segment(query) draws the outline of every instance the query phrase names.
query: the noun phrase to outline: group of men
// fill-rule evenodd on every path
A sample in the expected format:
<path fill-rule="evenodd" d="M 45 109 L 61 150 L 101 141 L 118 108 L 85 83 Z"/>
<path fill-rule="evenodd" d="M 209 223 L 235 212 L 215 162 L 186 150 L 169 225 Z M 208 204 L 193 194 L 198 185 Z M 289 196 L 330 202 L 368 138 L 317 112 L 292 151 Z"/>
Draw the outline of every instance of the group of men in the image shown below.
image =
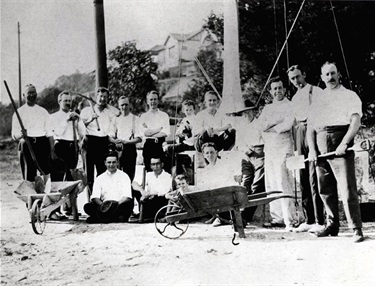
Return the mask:
<path fill-rule="evenodd" d="M 339 191 L 349 225 L 354 231 L 354 240 L 358 242 L 363 240 L 361 221 L 354 170 L 354 152 L 347 152 L 360 125 L 361 111 L 361 102 L 357 95 L 341 85 L 336 64 L 327 62 L 321 68 L 321 77 L 327 86 L 324 90 L 306 83 L 304 70 L 298 65 L 292 66 L 287 72 L 290 81 L 298 90 L 290 102 L 285 96 L 286 90 L 280 77 L 270 80 L 270 91 L 274 102 L 265 106 L 258 118 L 254 119 L 254 111 L 247 112 L 249 124 L 241 127 L 233 125 L 230 117 L 220 112 L 218 95 L 209 91 L 204 96 L 205 109 L 194 115 L 194 103 L 190 101 L 182 103 L 186 116 L 179 131 L 183 150 L 195 148 L 200 153 L 203 144 L 213 142 L 217 150 L 230 150 L 235 146 L 246 153 L 246 159 L 242 160 L 242 183 L 250 194 L 268 191 L 281 191 L 292 195 L 292 188 L 286 164 L 287 158 L 293 155 L 295 150 L 309 159 L 305 169 L 301 171 L 301 185 L 303 205 L 306 217 L 306 222 L 294 228 L 292 199 L 279 199 L 270 204 L 271 221 L 268 226 L 285 226 L 286 230 L 299 232 L 310 231 L 319 236 L 337 236 L 339 229 L 338 196 Z M 169 116 L 158 108 L 160 95 L 155 91 L 151 91 L 145 96 L 149 110 L 138 117 L 130 113 L 129 98 L 122 96 L 117 100 L 120 112 L 108 105 L 109 93 L 107 88 L 98 88 L 94 105 L 84 108 L 79 114 L 71 109 L 72 95 L 68 92 L 62 92 L 58 97 L 60 110 L 52 115 L 36 104 L 37 93 L 34 86 L 27 85 L 24 94 L 26 104 L 18 109 L 27 129 L 22 131 L 14 116 L 12 134 L 15 139 L 20 139 L 20 159 L 24 179 L 33 181 L 37 170 L 24 139 L 29 139 L 41 170 L 47 175 L 51 173 L 53 180 L 70 179 L 70 171 L 76 167 L 80 147 L 89 186 L 92 191 L 90 202 L 85 207 L 85 212 L 90 216 L 87 222 L 128 221 L 133 205 L 133 198 L 137 197 L 147 210 L 151 204 L 159 206 L 166 203 L 165 196 L 172 188 L 172 176 L 163 170 L 164 154 L 168 149 L 166 139 L 170 134 Z M 144 185 L 134 181 L 137 155 L 136 144 L 143 141 L 143 164 L 148 173 Z M 243 211 L 244 220 L 251 221 L 256 209 L 252 208 Z M 62 167 L 57 170 L 51 169 L 51 160 L 60 162 Z M 334 150 L 337 155 L 325 158 L 317 156 Z M 76 145 L 80 138 L 83 146 Z M 109 150 L 110 143 L 115 147 Z M 193 112 L 188 110 L 193 106 Z"/>
<path fill-rule="evenodd" d="M 242 168 L 244 183 L 250 194 L 264 191 L 261 179 L 265 175 L 265 190 L 270 191 L 282 191 L 287 194 L 293 195 L 290 173 L 287 168 L 286 162 L 289 157 L 293 156 L 294 151 L 308 159 L 300 173 L 300 184 L 302 195 L 302 204 L 306 220 L 296 228 L 294 227 L 293 206 L 293 199 L 281 199 L 270 203 L 271 222 L 264 226 L 270 227 L 285 226 L 286 231 L 302 232 L 309 231 L 319 237 L 332 236 L 337 236 L 339 229 L 339 219 L 338 192 L 343 203 L 345 213 L 349 227 L 354 230 L 353 239 L 356 243 L 363 241 L 362 225 L 356 183 L 354 167 L 354 152 L 346 150 L 353 145 L 354 137 L 359 129 L 362 112 L 360 99 L 356 93 L 347 89 L 341 85 L 339 72 L 335 63 L 325 62 L 321 68 L 321 78 L 326 85 L 324 90 L 316 86 L 309 85 L 306 81 L 306 75 L 303 69 L 298 65 L 294 65 L 287 70 L 288 79 L 298 89 L 290 102 L 285 96 L 286 90 L 281 77 L 273 78 L 270 82 L 270 92 L 273 97 L 273 102 L 265 106 L 260 116 L 249 125 L 249 132 L 255 134 L 254 129 L 260 131 L 264 144 L 263 150 L 261 140 L 254 135 L 248 153 L 248 159 L 242 161 Z M 243 214 L 251 219 L 254 211 L 245 210 Z M 319 157 L 329 152 L 335 152 L 333 156 Z"/>

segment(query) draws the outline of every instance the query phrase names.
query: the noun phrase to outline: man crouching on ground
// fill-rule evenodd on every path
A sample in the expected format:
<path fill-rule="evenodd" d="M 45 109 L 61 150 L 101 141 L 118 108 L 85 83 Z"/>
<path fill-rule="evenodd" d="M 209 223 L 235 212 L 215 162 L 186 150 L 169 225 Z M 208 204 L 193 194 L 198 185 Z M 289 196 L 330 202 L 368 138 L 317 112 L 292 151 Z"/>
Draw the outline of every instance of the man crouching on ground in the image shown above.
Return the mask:
<path fill-rule="evenodd" d="M 91 197 L 91 202 L 84 205 L 84 210 L 89 216 L 87 219 L 87 223 L 99 223 L 122 222 L 127 222 L 133 210 L 133 202 L 131 188 L 131 182 L 127 174 L 117 168 L 118 164 L 118 160 L 117 153 L 108 153 L 105 157 L 105 165 L 107 170 L 96 178 L 93 187 L 93 191 Z"/>

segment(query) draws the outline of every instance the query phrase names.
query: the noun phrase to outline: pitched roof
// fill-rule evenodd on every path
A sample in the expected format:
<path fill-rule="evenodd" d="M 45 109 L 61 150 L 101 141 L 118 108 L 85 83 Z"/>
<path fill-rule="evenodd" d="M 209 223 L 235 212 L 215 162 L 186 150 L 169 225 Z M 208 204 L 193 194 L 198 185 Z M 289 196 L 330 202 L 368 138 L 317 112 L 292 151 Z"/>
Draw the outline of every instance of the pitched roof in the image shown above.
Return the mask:
<path fill-rule="evenodd" d="M 171 37 L 178 41 L 186 41 L 203 31 L 203 29 L 198 29 L 200 30 L 197 30 L 187 34 L 171 33 L 170 34 L 167 38 L 165 42 L 164 41 L 164 46 L 165 46 L 169 39 Z"/>
<path fill-rule="evenodd" d="M 151 54 L 156 54 L 160 51 L 165 49 L 165 46 L 163 45 L 157 45 L 153 46 L 149 51 Z"/>

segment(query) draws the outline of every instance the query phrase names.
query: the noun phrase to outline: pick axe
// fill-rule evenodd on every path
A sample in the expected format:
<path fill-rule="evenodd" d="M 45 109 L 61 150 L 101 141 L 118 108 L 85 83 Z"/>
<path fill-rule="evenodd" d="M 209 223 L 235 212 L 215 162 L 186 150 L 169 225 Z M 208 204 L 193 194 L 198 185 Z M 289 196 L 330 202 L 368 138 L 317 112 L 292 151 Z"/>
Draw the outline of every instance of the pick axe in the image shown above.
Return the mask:
<path fill-rule="evenodd" d="M 303 169 L 305 168 L 305 164 L 308 160 L 309 159 L 305 159 L 303 155 L 298 155 L 300 156 L 289 157 L 286 161 L 286 165 L 289 170 L 294 170 Z M 346 150 L 349 151 L 354 151 L 358 152 L 362 151 L 366 151 L 370 150 L 370 140 L 366 139 L 359 142 L 358 142 L 351 147 Z M 318 159 L 333 156 L 335 155 L 335 151 L 331 152 L 329 152 L 318 156 Z"/>
<path fill-rule="evenodd" d="M 21 118 L 17 109 L 17 107 L 14 101 L 9 88 L 6 81 L 4 79 L 4 83 L 13 107 L 18 120 L 23 134 L 26 134 L 26 130 L 24 126 Z M 27 136 L 23 137 L 26 143 L 35 166 L 40 173 L 41 175 L 45 176 L 45 174 L 38 164 L 35 154 L 33 151 L 32 146 Z M 35 176 L 35 189 L 37 193 L 41 193 L 43 192 L 45 187 L 45 183 L 43 178 L 39 176 Z"/>

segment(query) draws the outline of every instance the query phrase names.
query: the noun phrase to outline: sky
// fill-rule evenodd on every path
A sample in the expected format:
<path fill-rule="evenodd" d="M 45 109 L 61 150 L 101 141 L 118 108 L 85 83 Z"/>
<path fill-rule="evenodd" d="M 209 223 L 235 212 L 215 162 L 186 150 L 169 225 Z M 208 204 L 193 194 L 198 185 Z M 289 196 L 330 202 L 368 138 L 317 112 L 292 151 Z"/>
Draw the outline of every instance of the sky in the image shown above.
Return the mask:
<path fill-rule="evenodd" d="M 31 83 L 36 86 L 39 92 L 48 86 L 53 84 L 59 76 L 72 74 L 76 71 L 87 72 L 95 70 L 95 45 L 94 6 L 92 0 L 1 0 L 0 4 L 1 14 L 1 93 L 0 102 L 6 104 L 10 102 L 3 83 L 6 79 L 14 98 L 18 99 L 18 47 L 17 22 L 20 22 L 21 38 L 21 54 L 22 86 Z M 223 14 L 222 0 L 104 0 L 106 43 L 107 52 L 126 41 L 135 40 L 139 49 L 148 49 L 157 44 L 163 44 L 169 33 L 188 33 L 201 28 L 206 18 L 211 12 Z"/>

